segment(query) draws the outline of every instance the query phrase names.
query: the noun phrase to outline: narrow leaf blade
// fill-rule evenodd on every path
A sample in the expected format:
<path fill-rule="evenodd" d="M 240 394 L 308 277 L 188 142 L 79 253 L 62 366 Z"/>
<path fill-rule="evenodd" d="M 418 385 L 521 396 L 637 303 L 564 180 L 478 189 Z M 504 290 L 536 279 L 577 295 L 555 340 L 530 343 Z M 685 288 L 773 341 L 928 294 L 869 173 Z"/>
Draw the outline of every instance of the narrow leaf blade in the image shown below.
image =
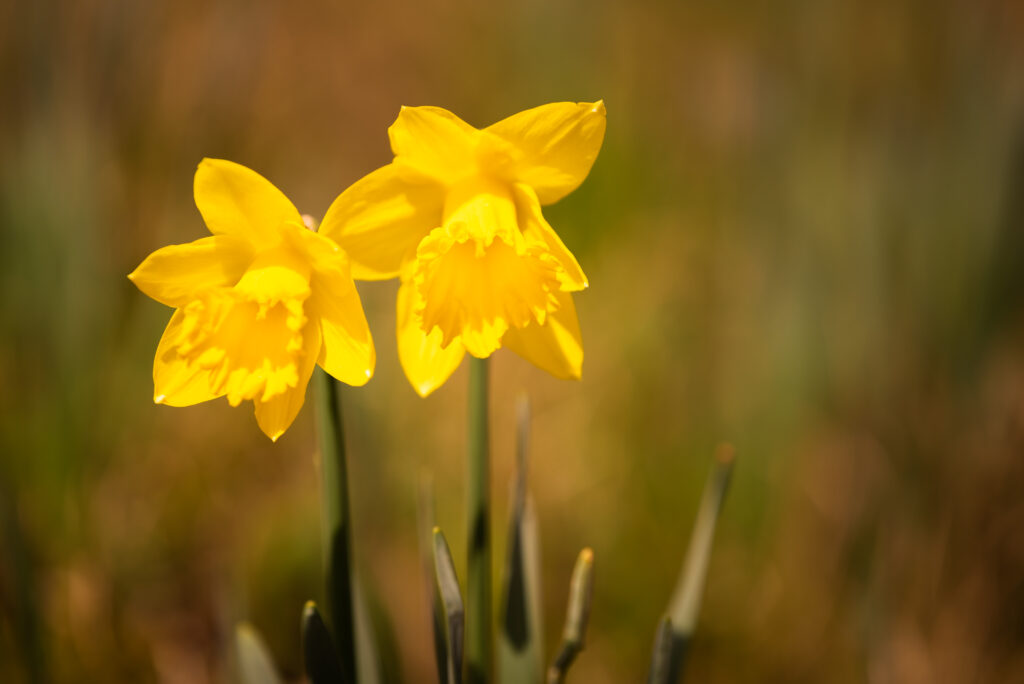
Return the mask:
<path fill-rule="evenodd" d="M 711 472 L 702 494 L 699 510 L 681 571 L 668 610 L 672 628 L 672 645 L 670 663 L 669 682 L 678 681 L 683 669 L 689 645 L 695 629 L 707 575 L 717 522 L 731 478 L 736 455 L 730 445 L 723 444 L 718 447 Z"/>
<path fill-rule="evenodd" d="M 282 684 L 268 650 L 261 637 L 251 624 L 242 622 L 236 626 L 235 639 L 238 661 L 240 681 L 244 684 Z"/>
<path fill-rule="evenodd" d="M 539 547 L 536 521 L 528 495 L 527 476 L 530 411 L 528 398 L 521 396 L 517 408 L 517 469 L 512 491 L 508 541 L 502 586 L 500 630 L 498 640 L 498 664 L 502 682 L 536 682 L 541 680 L 543 635 L 540 608 Z"/>
<path fill-rule="evenodd" d="M 461 684 L 464 654 L 465 622 L 464 605 L 450 550 L 443 534 L 439 528 L 435 527 L 433 533 L 435 568 L 436 580 L 446 617 L 447 636 L 446 641 L 448 668 L 448 684 Z"/>
<path fill-rule="evenodd" d="M 422 475 L 420 481 L 417 500 L 417 520 L 420 552 L 424 578 L 429 603 L 435 659 L 439 684 L 447 684 L 449 677 L 445 630 L 446 620 L 444 608 L 435 578 L 433 540 L 433 532 L 436 518 L 433 485 L 428 476 Z"/>
<path fill-rule="evenodd" d="M 673 671 L 673 661 L 674 639 L 673 626 L 670 618 L 666 615 L 659 625 L 652 652 L 649 676 L 647 680 L 647 684 L 670 684 L 676 680 Z"/>
<path fill-rule="evenodd" d="M 562 643 L 557 656 L 548 671 L 547 680 L 549 684 L 559 684 L 564 681 L 567 670 L 585 645 L 585 634 L 592 603 L 594 572 L 594 556 L 591 548 L 585 548 L 579 553 L 570 582 L 569 597 Z"/>

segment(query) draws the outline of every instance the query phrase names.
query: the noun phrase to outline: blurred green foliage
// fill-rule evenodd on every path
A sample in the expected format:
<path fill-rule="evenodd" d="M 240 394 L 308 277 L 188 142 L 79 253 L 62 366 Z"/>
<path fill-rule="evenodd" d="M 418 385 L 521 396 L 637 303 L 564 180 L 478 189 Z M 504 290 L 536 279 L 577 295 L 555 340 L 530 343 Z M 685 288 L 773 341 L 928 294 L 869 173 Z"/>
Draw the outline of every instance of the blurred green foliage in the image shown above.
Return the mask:
<path fill-rule="evenodd" d="M 494 478 L 500 522 L 513 469 L 514 397 L 527 389 L 535 407 L 532 479 L 541 534 L 544 585 L 561 587 L 583 545 L 601 558 L 587 644 L 570 677 L 593 683 L 628 681 L 646 669 L 651 640 L 681 560 L 712 446 L 729 439 L 743 456 L 719 530 L 689 672 L 695 682 L 1010 681 L 1024 679 L 1024 544 L 1024 141 L 1024 10 L 1013 0 L 717 2 L 308 2 L 43 0 L 0 5 L 0 547 L 0 681 L 230 681 L 234 623 L 247 618 L 263 634 L 286 679 L 300 677 L 298 611 L 320 588 L 319 511 L 309 408 L 276 447 L 260 434 L 250 413 L 219 402 L 175 410 L 151 404 L 151 357 L 169 311 L 136 292 L 124 276 L 156 247 L 200 238 L 205 231 L 191 198 L 191 174 L 202 156 L 226 157 L 260 171 L 314 216 L 361 175 L 389 161 L 386 130 L 402 104 L 440 104 L 479 126 L 545 101 L 605 99 L 610 117 L 605 146 L 586 184 L 545 213 L 586 269 L 592 287 L 577 300 L 587 353 L 582 383 L 558 382 L 504 352 L 493 363 Z M 393 283 L 361 285 L 380 361 L 368 387 L 345 392 L 356 556 L 395 624 L 407 681 L 430 681 L 433 655 L 416 551 L 414 489 L 422 468 L 435 474 L 439 516 L 457 560 L 462 558 L 465 369 L 427 401 L 407 387 L 395 357 Z M 565 605 L 547 600 L 544 631 L 554 650 Z"/>

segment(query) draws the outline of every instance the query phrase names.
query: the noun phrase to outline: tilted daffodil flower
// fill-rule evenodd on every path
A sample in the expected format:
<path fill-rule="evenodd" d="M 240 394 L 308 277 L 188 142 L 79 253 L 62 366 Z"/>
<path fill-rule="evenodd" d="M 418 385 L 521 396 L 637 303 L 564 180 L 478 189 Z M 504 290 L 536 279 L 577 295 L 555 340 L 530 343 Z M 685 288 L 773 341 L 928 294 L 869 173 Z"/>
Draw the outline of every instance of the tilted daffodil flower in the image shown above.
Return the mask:
<path fill-rule="evenodd" d="M 413 386 L 423 397 L 444 383 L 467 353 L 484 359 L 503 345 L 559 378 L 580 378 L 583 350 L 572 293 L 588 286 L 579 264 L 542 215 L 540 206 L 556 202 L 580 185 L 589 172 L 602 144 L 607 117 L 602 103 L 553 103 L 522 112 L 481 130 L 468 125 L 452 113 L 437 107 L 404 107 L 389 132 L 394 161 L 361 179 L 338 197 L 327 212 L 320 230 L 350 254 L 354 278 L 372 280 L 401 277 L 397 306 L 398 346 L 401 363 Z"/>
<path fill-rule="evenodd" d="M 336 378 L 351 385 L 363 385 L 373 374 L 375 359 L 374 346 L 345 253 L 332 240 L 305 227 L 298 210 L 274 185 L 247 167 L 223 160 L 204 159 L 195 173 L 194 198 L 211 235 L 187 244 L 164 247 L 149 256 L 129 277 L 146 295 L 176 309 L 159 342 L 154 363 L 154 401 L 173 406 L 187 406 L 225 395 L 232 407 L 251 398 L 261 430 L 276 442 L 293 421 L 304 402 L 306 387 L 316 364 Z"/>

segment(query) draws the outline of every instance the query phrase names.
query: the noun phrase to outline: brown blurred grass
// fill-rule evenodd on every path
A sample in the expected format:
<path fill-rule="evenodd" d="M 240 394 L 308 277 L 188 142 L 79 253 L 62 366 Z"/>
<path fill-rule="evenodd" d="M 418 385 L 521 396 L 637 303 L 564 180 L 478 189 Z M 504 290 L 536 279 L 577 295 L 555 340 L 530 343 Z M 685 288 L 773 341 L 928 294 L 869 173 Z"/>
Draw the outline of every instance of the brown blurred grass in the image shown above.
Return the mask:
<path fill-rule="evenodd" d="M 402 104 L 441 104 L 478 126 L 543 101 L 605 98 L 610 113 L 606 144 L 587 184 L 546 213 L 586 269 L 593 287 L 577 300 L 588 354 L 582 383 L 558 383 L 504 352 L 496 357 L 493 406 L 497 511 L 512 467 L 513 401 L 526 388 L 536 409 L 532 482 L 541 522 L 549 649 L 555 644 L 571 563 L 584 544 L 596 551 L 598 575 L 589 644 L 573 672 L 579 682 L 639 680 L 682 554 L 711 450 L 723 438 L 735 443 L 741 458 L 719 535 L 690 674 L 695 681 L 1013 681 L 1024 677 L 1021 630 L 1024 418 L 1024 203 L 1024 89 L 1020 86 L 1024 16 L 1012 2 L 636 3 L 305 3 L 7 3 L 0 10 L 0 410 L 0 681 L 226 681 L 233 622 L 249 618 L 263 632 L 287 675 L 298 676 L 298 615 L 304 600 L 318 595 L 318 516 L 310 410 L 275 447 L 261 437 L 248 410 L 230 410 L 223 402 L 176 410 L 150 404 L 150 357 L 169 312 L 136 292 L 124 277 L 150 250 L 204 233 L 191 199 L 191 173 L 202 156 L 228 157 L 261 171 L 308 213 L 320 214 L 343 187 L 389 159 L 385 130 Z M 394 621 L 408 682 L 428 678 L 432 669 L 415 552 L 413 490 L 421 469 L 435 473 L 441 521 L 460 556 L 465 372 L 425 402 L 408 389 L 394 356 L 394 284 L 368 284 L 362 291 L 381 360 L 373 383 L 345 394 L 352 468 L 356 552 Z"/>

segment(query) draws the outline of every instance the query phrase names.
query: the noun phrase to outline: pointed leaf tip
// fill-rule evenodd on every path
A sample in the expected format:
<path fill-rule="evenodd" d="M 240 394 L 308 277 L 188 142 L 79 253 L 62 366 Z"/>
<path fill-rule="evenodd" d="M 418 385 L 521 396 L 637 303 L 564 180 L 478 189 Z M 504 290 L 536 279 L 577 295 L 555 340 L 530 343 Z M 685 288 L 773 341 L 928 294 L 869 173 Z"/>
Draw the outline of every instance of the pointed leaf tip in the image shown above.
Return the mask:
<path fill-rule="evenodd" d="M 652 652 L 649 675 L 647 680 L 647 684 L 673 684 L 677 678 L 673 662 L 673 654 L 675 638 L 671 619 L 666 615 L 659 624 Z"/>
<path fill-rule="evenodd" d="M 436 580 L 433 544 L 433 536 L 439 528 L 433 523 L 436 516 L 432 480 L 427 472 L 421 472 L 417 500 L 417 517 L 420 552 L 430 612 L 435 661 L 439 684 L 447 684 L 449 680 L 448 667 L 448 654 L 446 632 L 446 617 Z"/>
<path fill-rule="evenodd" d="M 536 521 L 529 503 L 527 494 L 530 405 L 526 394 L 521 392 L 516 403 L 517 436 L 516 441 L 516 467 L 510 503 L 509 532 L 503 573 L 497 657 L 500 682 L 536 682 L 542 680 L 544 670 L 543 653 L 544 640 L 541 613 L 541 588 L 539 564 L 539 545 Z"/>
<path fill-rule="evenodd" d="M 594 555 L 592 550 L 588 547 L 579 552 L 570 583 L 569 597 L 562 643 L 558 654 L 549 669 L 547 678 L 548 684 L 559 684 L 564 681 L 568 669 L 585 646 L 585 633 L 591 608 L 593 588 L 593 567 Z"/>
<path fill-rule="evenodd" d="M 726 443 L 721 443 L 716 449 L 715 454 L 715 458 L 718 463 L 725 465 L 731 465 L 735 460 L 735 449 L 732 444 Z"/>
<path fill-rule="evenodd" d="M 594 556 L 592 549 L 588 547 L 581 551 L 575 564 L 570 584 L 570 596 L 564 636 L 567 641 L 571 640 L 579 645 L 580 650 L 584 645 L 584 638 L 592 601 Z"/>
<path fill-rule="evenodd" d="M 684 667 L 689 644 L 696 626 L 707 577 L 717 523 L 728 488 L 735 462 L 735 451 L 730 444 L 720 444 L 716 450 L 711 470 L 702 494 L 698 512 L 684 560 L 668 609 L 672 634 L 670 639 L 667 682 L 677 681 Z"/>
<path fill-rule="evenodd" d="M 447 668 L 449 677 L 448 684 L 461 684 L 463 663 L 465 618 L 461 592 L 450 551 L 443 533 L 436 525 L 433 532 L 434 550 L 435 578 L 445 611 L 446 623 Z"/>
<path fill-rule="evenodd" d="M 301 626 L 303 657 L 306 673 L 312 684 L 331 684 L 336 683 L 353 684 L 344 671 L 332 637 L 314 601 L 307 601 L 303 609 Z"/>

